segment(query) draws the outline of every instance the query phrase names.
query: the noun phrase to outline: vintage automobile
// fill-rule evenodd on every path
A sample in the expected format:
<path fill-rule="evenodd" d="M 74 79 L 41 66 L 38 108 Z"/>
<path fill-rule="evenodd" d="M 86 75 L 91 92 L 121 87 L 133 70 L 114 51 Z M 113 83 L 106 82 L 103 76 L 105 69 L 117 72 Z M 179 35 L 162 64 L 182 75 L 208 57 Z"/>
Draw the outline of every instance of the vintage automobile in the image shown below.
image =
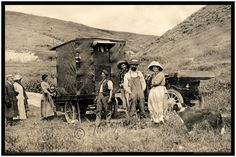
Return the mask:
<path fill-rule="evenodd" d="M 168 89 L 169 101 L 169 102 L 173 104 L 180 103 L 190 106 L 199 105 L 200 107 L 204 107 L 204 96 L 207 92 L 201 84 L 201 81 L 210 79 L 214 77 L 214 74 L 208 71 L 185 70 L 184 70 L 182 70 L 172 74 L 166 75 L 166 88 Z"/>
<path fill-rule="evenodd" d="M 204 107 L 204 95 L 208 93 L 207 92 L 204 87 L 205 86 L 201 86 L 201 81 L 210 79 L 215 77 L 214 74 L 208 71 L 185 70 L 184 70 L 181 70 L 174 73 L 166 74 L 165 73 L 166 83 L 165 85 L 168 91 L 168 101 L 171 105 L 169 106 L 172 106 L 178 103 L 180 103 L 184 105 L 192 107 L 198 105 L 197 107 Z M 147 109 L 148 91 L 149 89 L 150 91 L 150 84 L 151 80 L 149 76 L 151 76 L 150 75 L 146 77 L 147 88 L 145 92 L 145 101 L 146 107 Z M 125 101 L 121 96 L 121 94 L 117 93 L 116 96 L 117 101 L 120 106 L 122 105 L 123 101 Z"/>
<path fill-rule="evenodd" d="M 94 102 L 96 95 L 96 89 L 95 85 L 101 80 L 101 73 L 104 68 L 111 73 L 111 78 L 114 84 L 114 90 L 115 96 L 112 101 L 113 107 L 113 116 L 116 117 L 118 109 L 122 106 L 124 100 L 119 92 L 118 80 L 119 80 L 117 75 L 118 71 L 116 63 L 120 60 L 126 57 L 123 48 L 125 45 L 125 41 L 103 38 L 79 38 L 67 42 L 50 49 L 57 52 L 57 95 L 53 98 L 57 111 L 63 112 L 68 123 L 70 123 L 76 119 L 80 120 L 81 115 L 85 115 L 87 111 L 96 109 L 96 105 Z M 198 104 L 203 105 L 204 103 L 203 94 L 199 88 L 201 80 L 206 80 L 215 77 L 208 72 L 198 71 L 179 71 L 172 74 L 166 74 L 166 86 L 168 90 L 169 101 L 171 104 L 182 103 L 191 106 Z M 147 105 L 147 92 L 145 92 L 146 102 Z"/>

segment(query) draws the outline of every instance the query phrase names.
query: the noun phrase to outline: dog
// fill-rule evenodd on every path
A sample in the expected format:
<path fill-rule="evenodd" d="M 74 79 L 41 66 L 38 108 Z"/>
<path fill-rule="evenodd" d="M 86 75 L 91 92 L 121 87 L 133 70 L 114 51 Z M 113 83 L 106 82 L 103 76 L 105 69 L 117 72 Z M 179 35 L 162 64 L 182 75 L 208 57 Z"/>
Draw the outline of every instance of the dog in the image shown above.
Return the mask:
<path fill-rule="evenodd" d="M 180 118 L 181 122 L 185 125 L 187 129 L 189 134 L 193 133 L 192 132 L 193 126 L 198 123 L 200 123 L 206 120 L 212 128 L 216 131 L 220 132 L 220 133 L 222 136 L 225 132 L 225 128 L 224 121 L 220 112 L 216 111 L 212 111 L 208 109 L 197 109 L 195 110 L 189 107 L 184 107 L 184 104 L 182 104 L 178 103 L 173 106 L 173 109 L 178 117 Z"/>

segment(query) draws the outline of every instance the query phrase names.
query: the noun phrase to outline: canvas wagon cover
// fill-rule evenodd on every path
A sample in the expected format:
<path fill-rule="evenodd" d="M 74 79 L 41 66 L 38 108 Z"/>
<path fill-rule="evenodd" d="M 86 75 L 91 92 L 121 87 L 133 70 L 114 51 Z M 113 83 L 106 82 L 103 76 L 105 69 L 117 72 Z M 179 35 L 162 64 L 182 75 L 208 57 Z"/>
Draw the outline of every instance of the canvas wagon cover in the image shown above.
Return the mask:
<path fill-rule="evenodd" d="M 110 69 L 114 85 L 117 89 L 118 84 L 118 80 L 117 76 L 118 70 L 116 65 L 118 60 L 122 59 L 124 56 L 123 48 L 125 45 L 125 41 L 121 40 L 108 39 L 100 38 L 77 38 L 79 39 L 72 40 L 55 47 L 50 50 L 57 50 L 57 86 L 60 93 L 66 95 L 78 95 L 95 94 L 95 87 L 97 83 L 94 78 L 95 78 L 95 62 L 98 60 L 95 58 L 93 46 L 97 42 L 101 41 L 109 43 L 116 43 L 110 50 Z M 79 66 L 76 67 L 76 63 L 75 61 L 76 57 L 80 59 Z"/>

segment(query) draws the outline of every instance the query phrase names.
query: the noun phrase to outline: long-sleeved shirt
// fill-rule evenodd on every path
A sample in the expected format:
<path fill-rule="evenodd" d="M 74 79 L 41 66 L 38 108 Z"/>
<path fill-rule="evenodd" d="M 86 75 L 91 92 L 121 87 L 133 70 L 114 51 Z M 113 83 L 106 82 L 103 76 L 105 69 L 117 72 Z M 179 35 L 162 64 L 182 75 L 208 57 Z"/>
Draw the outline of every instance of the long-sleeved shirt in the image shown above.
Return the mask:
<path fill-rule="evenodd" d="M 157 73 L 154 74 L 151 82 L 151 86 L 160 86 L 158 85 L 163 86 L 165 85 L 165 76 L 163 72 L 158 72 L 160 73 L 155 74 Z"/>
<path fill-rule="evenodd" d="M 49 94 L 49 91 L 48 91 L 50 88 L 50 86 L 47 82 L 43 81 L 41 83 L 42 92 L 46 94 Z"/>
<path fill-rule="evenodd" d="M 124 78 L 125 74 L 130 70 L 128 69 L 122 69 L 119 73 L 118 75 L 119 79 L 119 84 L 123 84 L 124 82 Z"/>
<path fill-rule="evenodd" d="M 124 90 L 129 93 L 132 93 L 131 88 L 129 86 L 129 82 L 131 79 L 131 77 L 139 77 L 140 79 L 141 84 L 143 91 L 146 89 L 146 83 L 143 75 L 142 72 L 138 71 L 133 72 L 133 71 L 130 70 L 125 74 L 124 79 Z"/>

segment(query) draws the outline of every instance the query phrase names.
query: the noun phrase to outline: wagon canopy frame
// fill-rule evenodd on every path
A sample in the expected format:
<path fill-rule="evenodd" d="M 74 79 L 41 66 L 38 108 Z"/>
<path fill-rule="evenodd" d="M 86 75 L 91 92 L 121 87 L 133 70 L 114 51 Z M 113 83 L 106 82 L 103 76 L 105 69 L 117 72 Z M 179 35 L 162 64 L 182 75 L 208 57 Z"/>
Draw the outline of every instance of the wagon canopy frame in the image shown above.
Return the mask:
<path fill-rule="evenodd" d="M 105 41 L 109 40 L 111 42 L 115 42 L 113 43 L 118 42 L 124 42 L 124 43 L 127 41 L 120 39 L 107 38 L 103 38 L 93 37 L 87 38 L 83 37 L 85 38 L 78 38 L 71 40 L 70 40 L 66 42 L 53 47 L 49 49 L 49 50 L 53 51 L 62 46 L 70 43 L 76 41 L 91 40 L 96 40 L 105 42 Z"/>

